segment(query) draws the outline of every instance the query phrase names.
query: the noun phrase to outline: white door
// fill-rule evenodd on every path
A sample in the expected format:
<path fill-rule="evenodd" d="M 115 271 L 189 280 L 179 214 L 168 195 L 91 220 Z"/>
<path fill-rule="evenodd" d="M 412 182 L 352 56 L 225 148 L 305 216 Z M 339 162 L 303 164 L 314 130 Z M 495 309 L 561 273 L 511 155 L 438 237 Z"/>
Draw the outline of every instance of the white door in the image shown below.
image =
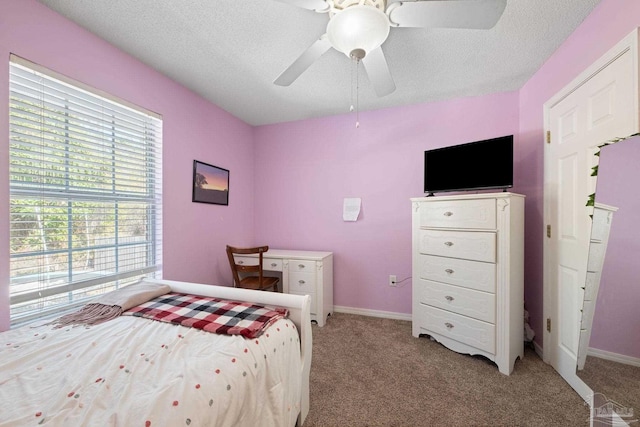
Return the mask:
<path fill-rule="evenodd" d="M 638 131 L 638 110 L 637 33 L 634 32 L 544 105 L 550 142 L 545 144 L 545 223 L 547 227 L 544 248 L 544 307 L 547 329 L 544 333 L 544 357 L 584 399 L 591 391 L 576 375 L 577 353 L 579 341 L 581 313 L 584 291 L 591 224 L 590 215 L 593 209 L 586 207 L 588 196 L 595 191 L 595 179 L 590 176 L 597 159 L 594 155 L 600 145 L 613 138 L 627 136 Z"/>

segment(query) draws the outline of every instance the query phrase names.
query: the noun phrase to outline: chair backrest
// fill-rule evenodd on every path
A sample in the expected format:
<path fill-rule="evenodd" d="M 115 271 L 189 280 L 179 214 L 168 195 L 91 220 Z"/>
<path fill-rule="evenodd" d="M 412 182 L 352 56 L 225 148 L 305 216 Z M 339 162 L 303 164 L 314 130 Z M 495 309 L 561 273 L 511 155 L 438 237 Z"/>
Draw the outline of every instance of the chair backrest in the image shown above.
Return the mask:
<path fill-rule="evenodd" d="M 263 280 L 263 271 L 262 267 L 263 263 L 263 253 L 268 251 L 269 247 L 267 246 L 263 246 L 247 248 L 238 248 L 227 245 L 226 250 L 233 276 L 234 282 L 234 286 L 239 287 L 241 278 L 239 273 L 258 273 L 260 284 Z M 234 254 L 242 255 L 251 254 L 258 254 L 258 265 L 251 265 L 237 264 L 234 257 Z"/>

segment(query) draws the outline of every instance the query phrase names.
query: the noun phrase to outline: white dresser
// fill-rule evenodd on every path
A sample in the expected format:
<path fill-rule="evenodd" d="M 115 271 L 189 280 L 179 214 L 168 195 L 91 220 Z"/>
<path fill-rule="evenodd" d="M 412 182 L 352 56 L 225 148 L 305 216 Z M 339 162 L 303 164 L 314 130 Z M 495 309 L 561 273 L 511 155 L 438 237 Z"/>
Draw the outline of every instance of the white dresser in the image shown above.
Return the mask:
<path fill-rule="evenodd" d="M 263 269 L 266 275 L 275 275 L 280 277 L 283 293 L 311 295 L 311 319 L 317 322 L 318 326 L 324 326 L 327 318 L 333 311 L 333 252 L 310 251 L 277 249 L 269 249 L 263 256 Z M 252 265 L 257 264 L 257 255 L 236 256 L 235 259 L 238 264 Z"/>
<path fill-rule="evenodd" d="M 605 258 L 613 215 L 618 209 L 615 207 L 598 203 L 595 203 L 593 215 L 585 286 L 584 291 L 584 301 L 582 311 L 577 365 L 579 370 L 584 369 L 592 328 L 596 302 L 599 290 L 602 270 Z"/>
<path fill-rule="evenodd" d="M 415 337 L 426 334 L 456 352 L 481 355 L 495 362 L 501 373 L 508 375 L 512 372 L 515 360 L 524 354 L 524 294 L 523 290 L 524 260 L 524 196 L 507 192 L 412 198 L 412 332 Z"/>

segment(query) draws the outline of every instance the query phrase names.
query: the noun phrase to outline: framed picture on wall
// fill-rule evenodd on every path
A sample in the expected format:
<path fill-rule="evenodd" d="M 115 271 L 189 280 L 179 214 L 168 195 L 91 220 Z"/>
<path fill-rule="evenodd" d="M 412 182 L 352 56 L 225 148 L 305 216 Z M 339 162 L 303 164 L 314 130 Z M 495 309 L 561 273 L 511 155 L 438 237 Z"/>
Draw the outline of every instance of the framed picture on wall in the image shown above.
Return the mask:
<path fill-rule="evenodd" d="M 193 168 L 193 181 L 192 202 L 215 204 L 222 205 L 228 205 L 229 199 L 229 170 L 198 161 L 194 159 Z"/>

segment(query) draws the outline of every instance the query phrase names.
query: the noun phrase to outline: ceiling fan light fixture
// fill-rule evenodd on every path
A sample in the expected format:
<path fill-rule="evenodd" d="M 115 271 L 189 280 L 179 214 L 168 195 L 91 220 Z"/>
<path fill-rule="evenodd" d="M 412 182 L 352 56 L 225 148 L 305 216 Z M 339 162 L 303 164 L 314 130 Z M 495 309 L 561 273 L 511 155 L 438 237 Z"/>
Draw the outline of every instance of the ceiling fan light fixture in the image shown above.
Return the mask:
<path fill-rule="evenodd" d="M 361 51 L 364 51 L 364 55 L 379 47 L 388 38 L 390 26 L 387 16 L 383 12 L 371 6 L 363 5 L 353 5 L 341 11 L 331 18 L 327 27 L 327 35 L 332 47 L 350 57 L 356 53 L 362 55 Z"/>

